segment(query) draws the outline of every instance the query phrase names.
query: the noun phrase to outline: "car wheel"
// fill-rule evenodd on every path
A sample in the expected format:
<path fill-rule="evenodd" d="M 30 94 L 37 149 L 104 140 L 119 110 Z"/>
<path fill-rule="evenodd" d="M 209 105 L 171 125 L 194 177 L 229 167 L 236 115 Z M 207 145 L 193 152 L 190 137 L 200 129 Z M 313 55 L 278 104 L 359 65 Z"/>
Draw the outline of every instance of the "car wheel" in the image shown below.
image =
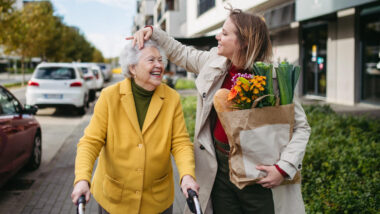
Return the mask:
<path fill-rule="evenodd" d="M 30 170 L 35 170 L 39 167 L 41 163 L 42 151 L 42 143 L 41 136 L 40 134 L 36 134 L 36 135 L 34 138 L 34 143 L 32 153 L 28 162 L 27 167 Z"/>
<path fill-rule="evenodd" d="M 84 101 L 83 106 L 79 107 L 78 107 L 77 111 L 78 109 L 78 114 L 80 115 L 84 115 L 86 112 L 88 104 L 87 97 L 87 96 L 85 97 L 83 103 Z"/>
<path fill-rule="evenodd" d="M 96 96 L 96 91 L 95 90 L 91 90 L 90 93 L 90 94 L 89 98 L 90 96 L 89 101 L 91 102 L 95 100 Z"/>

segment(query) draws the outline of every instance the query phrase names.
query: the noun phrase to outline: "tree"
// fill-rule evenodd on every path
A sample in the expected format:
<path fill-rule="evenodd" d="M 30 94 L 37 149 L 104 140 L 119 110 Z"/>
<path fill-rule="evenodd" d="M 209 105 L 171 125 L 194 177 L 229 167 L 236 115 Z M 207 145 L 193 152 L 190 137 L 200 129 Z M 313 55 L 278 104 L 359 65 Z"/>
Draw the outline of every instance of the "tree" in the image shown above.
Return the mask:
<path fill-rule="evenodd" d="M 0 29 L 3 29 L 1 30 L 0 31 L 0 45 L 1 45 L 7 32 L 6 29 L 6 28 L 10 21 L 10 18 L 14 10 L 13 5 L 15 1 L 16 0 L 1 0 L 0 3 Z"/>
<path fill-rule="evenodd" d="M 92 61 L 95 62 L 104 62 L 104 58 L 102 54 L 99 50 L 95 48 L 95 50 L 93 52 Z"/>
<path fill-rule="evenodd" d="M 5 54 L 13 54 L 21 57 L 21 63 L 23 78 L 22 85 L 25 81 L 24 74 L 24 62 L 26 58 L 29 58 L 39 56 L 44 59 L 46 55 L 46 50 L 49 44 L 48 41 L 51 41 L 52 33 L 54 30 L 54 25 L 53 8 L 50 2 L 36 2 L 27 4 L 20 10 L 13 12 L 9 18 L 10 20 L 5 28 L 5 34 L 3 42 Z"/>

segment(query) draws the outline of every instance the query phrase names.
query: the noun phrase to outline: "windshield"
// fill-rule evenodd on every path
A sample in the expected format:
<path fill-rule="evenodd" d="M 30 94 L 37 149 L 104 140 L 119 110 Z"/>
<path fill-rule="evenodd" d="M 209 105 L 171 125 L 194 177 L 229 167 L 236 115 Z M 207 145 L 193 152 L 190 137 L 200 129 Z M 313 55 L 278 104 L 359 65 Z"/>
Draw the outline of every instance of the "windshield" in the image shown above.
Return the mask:
<path fill-rule="evenodd" d="M 44 67 L 38 69 L 35 78 L 38 79 L 75 79 L 76 77 L 75 72 L 73 68 L 65 67 Z"/>

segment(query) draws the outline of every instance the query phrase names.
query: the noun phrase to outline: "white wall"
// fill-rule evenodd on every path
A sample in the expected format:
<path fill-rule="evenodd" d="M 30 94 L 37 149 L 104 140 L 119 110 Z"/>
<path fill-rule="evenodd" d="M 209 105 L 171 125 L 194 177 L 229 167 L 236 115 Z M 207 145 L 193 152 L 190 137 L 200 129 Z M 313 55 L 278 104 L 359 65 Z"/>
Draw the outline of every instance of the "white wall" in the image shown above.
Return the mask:
<path fill-rule="evenodd" d="M 273 41 L 272 45 L 273 47 L 273 62 L 277 62 L 280 57 L 281 61 L 285 59 L 285 58 L 290 62 L 297 65 L 299 64 L 299 45 L 298 28 L 292 28 L 286 30 L 280 31 L 280 32 L 273 36 L 272 35 Z"/>
<path fill-rule="evenodd" d="M 336 102 L 344 104 L 354 105 L 355 101 L 354 97 L 355 93 L 355 40 L 354 36 L 355 30 L 355 19 L 354 14 L 349 16 L 338 18 L 337 23 L 337 52 L 336 56 L 337 62 L 337 73 L 336 77 L 337 87 L 337 98 Z M 330 72 L 335 72 L 333 71 L 327 71 Z"/>
<path fill-rule="evenodd" d="M 207 11 L 198 17 L 197 2 L 199 1 L 193 0 L 187 0 L 187 35 L 189 37 L 199 36 L 203 35 L 209 31 L 215 30 L 215 29 L 220 27 L 228 15 L 228 11 L 224 7 L 228 1 L 234 8 L 238 8 L 244 11 L 250 10 L 252 8 L 270 0 L 231 0 L 227 1 L 219 0 L 215 0 L 215 7 Z"/>

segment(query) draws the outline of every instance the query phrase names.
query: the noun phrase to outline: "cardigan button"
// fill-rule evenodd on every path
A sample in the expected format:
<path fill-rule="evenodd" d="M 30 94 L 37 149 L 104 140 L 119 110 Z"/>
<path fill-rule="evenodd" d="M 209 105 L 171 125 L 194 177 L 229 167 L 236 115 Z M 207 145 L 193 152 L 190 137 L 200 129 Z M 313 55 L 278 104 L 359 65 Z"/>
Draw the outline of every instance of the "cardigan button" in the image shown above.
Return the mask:
<path fill-rule="evenodd" d="M 206 97 L 206 93 L 204 92 L 202 95 L 203 99 L 204 98 Z"/>
<path fill-rule="evenodd" d="M 205 150 L 205 147 L 203 145 L 199 145 L 201 146 L 199 147 L 201 150 Z"/>
<path fill-rule="evenodd" d="M 301 169 L 302 165 L 300 163 L 298 166 L 298 169 Z"/>

